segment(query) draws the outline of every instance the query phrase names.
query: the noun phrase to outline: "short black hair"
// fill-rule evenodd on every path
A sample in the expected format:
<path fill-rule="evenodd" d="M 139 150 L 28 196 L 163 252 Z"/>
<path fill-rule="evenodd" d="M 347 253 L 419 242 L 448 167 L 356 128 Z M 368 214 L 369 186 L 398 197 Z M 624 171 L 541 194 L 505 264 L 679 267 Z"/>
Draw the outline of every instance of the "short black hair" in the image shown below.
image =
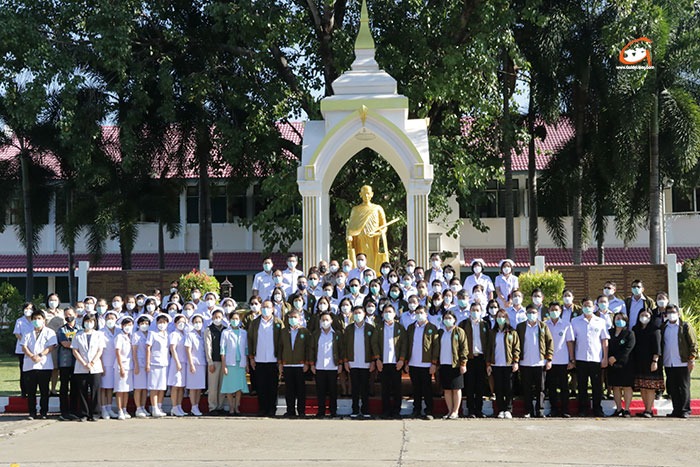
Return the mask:
<path fill-rule="evenodd" d="M 45 313 L 41 310 L 36 309 L 32 312 L 31 317 L 31 318 L 42 317 L 40 318 L 46 319 Z"/>

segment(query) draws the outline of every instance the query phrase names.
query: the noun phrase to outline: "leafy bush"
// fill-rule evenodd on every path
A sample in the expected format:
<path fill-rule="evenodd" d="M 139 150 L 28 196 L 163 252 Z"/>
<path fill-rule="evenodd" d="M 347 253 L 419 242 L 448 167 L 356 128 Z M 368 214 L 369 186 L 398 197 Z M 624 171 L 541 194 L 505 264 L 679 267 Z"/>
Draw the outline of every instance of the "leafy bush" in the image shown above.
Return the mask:
<path fill-rule="evenodd" d="M 13 354 L 16 343 L 16 338 L 13 333 L 15 321 L 23 315 L 22 304 L 23 306 L 23 298 L 17 289 L 8 282 L 4 282 L 0 284 L 0 321 L 2 325 L 0 327 L 0 351 Z"/>
<path fill-rule="evenodd" d="M 565 282 L 561 273 L 555 270 L 551 270 L 540 273 L 525 272 L 518 277 L 519 281 L 519 290 L 523 292 L 525 303 L 528 303 L 534 289 L 540 288 L 544 296 L 543 304 L 552 301 L 560 301 L 565 287 Z"/>
<path fill-rule="evenodd" d="M 191 300 L 191 292 L 194 288 L 198 288 L 201 292 L 203 297 L 208 292 L 214 292 L 219 294 L 220 290 L 220 285 L 217 279 L 213 276 L 208 276 L 206 273 L 194 270 L 184 275 L 179 278 L 179 291 L 182 297 L 186 301 Z"/>
<path fill-rule="evenodd" d="M 699 276 L 690 273 L 684 281 L 679 284 L 679 295 L 682 318 L 694 326 L 697 335 L 700 336 L 700 276 Z"/>

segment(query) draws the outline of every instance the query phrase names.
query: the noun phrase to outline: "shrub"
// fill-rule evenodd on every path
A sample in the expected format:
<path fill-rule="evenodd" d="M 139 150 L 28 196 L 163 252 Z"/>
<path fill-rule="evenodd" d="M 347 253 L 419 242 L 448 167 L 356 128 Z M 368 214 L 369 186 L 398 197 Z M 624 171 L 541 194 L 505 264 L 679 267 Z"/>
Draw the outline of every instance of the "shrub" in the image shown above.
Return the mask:
<path fill-rule="evenodd" d="M 203 297 L 208 292 L 214 292 L 219 294 L 220 290 L 220 285 L 218 281 L 215 277 L 206 275 L 206 273 L 194 270 L 184 275 L 179 278 L 179 291 L 184 301 L 188 301 L 191 300 L 191 292 L 194 288 L 198 288 L 201 292 Z"/>
<path fill-rule="evenodd" d="M 23 312 L 22 308 L 23 302 L 23 298 L 17 289 L 8 282 L 4 282 L 0 284 L 0 322 L 3 324 L 0 327 L 0 351 L 13 354 L 16 343 L 16 338 L 13 333 L 15 322 L 19 317 L 23 316 Z"/>
<path fill-rule="evenodd" d="M 534 289 L 540 288 L 544 296 L 543 303 L 547 304 L 552 301 L 560 301 L 565 287 L 565 282 L 562 274 L 555 270 L 552 270 L 540 273 L 525 272 L 518 277 L 519 281 L 519 289 L 523 294 L 525 303 L 528 303 Z"/>
<path fill-rule="evenodd" d="M 681 308 L 683 319 L 695 327 L 696 334 L 700 336 L 700 277 L 687 276 L 689 277 L 679 284 L 679 297 L 680 301 L 679 305 Z"/>

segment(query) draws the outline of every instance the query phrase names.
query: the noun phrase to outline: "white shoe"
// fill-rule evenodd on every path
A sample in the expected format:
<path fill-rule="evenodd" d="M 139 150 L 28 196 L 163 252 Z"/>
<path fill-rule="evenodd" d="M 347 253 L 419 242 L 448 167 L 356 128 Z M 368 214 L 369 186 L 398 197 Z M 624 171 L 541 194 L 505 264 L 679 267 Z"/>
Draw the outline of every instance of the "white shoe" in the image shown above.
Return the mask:
<path fill-rule="evenodd" d="M 103 408 L 101 412 L 101 418 L 105 420 L 109 420 L 111 417 L 109 413 L 106 409 Z"/>
<path fill-rule="evenodd" d="M 118 418 L 118 413 L 115 413 L 111 407 L 108 410 L 108 414 L 109 414 L 111 418 Z"/>
<path fill-rule="evenodd" d="M 504 411 L 500 411 L 497 416 L 497 418 L 502 419 L 506 418 L 505 417 L 505 413 Z"/>
<path fill-rule="evenodd" d="M 118 420 L 126 420 L 126 418 L 124 414 L 125 413 L 120 411 L 117 417 Z"/>
<path fill-rule="evenodd" d="M 143 408 L 137 408 L 135 415 L 138 418 L 147 418 L 148 416 L 148 415 L 147 411 Z"/>
<path fill-rule="evenodd" d="M 151 416 L 154 418 L 159 418 L 164 417 L 167 415 L 166 413 L 161 411 L 157 408 L 154 408 L 153 407 Z"/>
<path fill-rule="evenodd" d="M 191 410 L 191 414 L 195 416 L 200 416 L 204 415 L 202 413 L 197 406 L 193 406 Z"/>
<path fill-rule="evenodd" d="M 179 406 L 177 406 L 172 408 L 170 413 L 172 416 L 181 417 L 185 416 L 186 414 L 181 410 Z"/>
<path fill-rule="evenodd" d="M 130 419 L 132 418 L 130 414 L 128 413 L 126 409 L 124 409 L 123 412 L 122 412 L 125 418 L 126 419 Z"/>
<path fill-rule="evenodd" d="M 512 413 L 509 411 L 505 411 L 504 416 L 505 419 L 512 419 L 513 417 L 512 418 Z"/>

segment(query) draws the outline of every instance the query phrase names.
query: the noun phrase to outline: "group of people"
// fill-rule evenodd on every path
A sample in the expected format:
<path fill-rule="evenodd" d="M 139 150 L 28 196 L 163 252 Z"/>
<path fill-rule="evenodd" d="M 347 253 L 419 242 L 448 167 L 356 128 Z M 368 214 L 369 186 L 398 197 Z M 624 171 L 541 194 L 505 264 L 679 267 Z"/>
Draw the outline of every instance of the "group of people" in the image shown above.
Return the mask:
<path fill-rule="evenodd" d="M 286 417 L 305 417 L 307 379 L 315 379 L 318 408 L 316 417 L 337 416 L 338 386 L 352 397 L 352 418 L 369 418 L 369 395 L 372 382 L 380 382 L 383 418 L 399 417 L 402 398 L 401 373 L 410 375 L 414 417 L 433 419 L 433 378 L 443 387 L 448 419 L 486 417 L 482 410 L 484 397 L 494 398 L 494 417 L 511 419 L 514 392 L 523 396 L 526 417 L 544 417 L 545 394 L 550 395 L 551 415 L 569 417 L 570 387 L 577 393 L 579 415 L 604 416 L 601 403 L 605 385 L 614 395 L 617 416 L 628 417 L 633 391 L 640 391 L 645 409 L 639 416 L 651 418 L 656 394 L 666 389 L 674 407 L 670 416 L 686 418 L 690 415 L 690 377 L 698 351 L 696 334 L 664 291 L 647 297 L 641 280 L 635 280 L 626 299 L 619 298 L 616 283 L 607 281 L 601 295 L 576 301 L 570 289 L 546 304 L 541 290 L 535 288 L 526 299 L 519 286 L 512 259 L 501 260 L 495 282 L 484 273 L 484 260 L 471 260 L 471 272 L 462 283 L 451 266 L 443 266 L 439 254 L 432 255 L 427 270 L 409 260 L 400 272 L 385 262 L 377 273 L 367 266 L 365 254 L 359 253 L 355 262 L 322 261 L 305 274 L 297 268 L 298 257 L 289 254 L 285 269 L 275 269 L 271 258 L 264 258 L 262 271 L 255 276 L 247 309 L 213 292 L 183 291 L 175 280 L 168 295 L 161 298 L 160 292 L 113 297 L 109 305 L 104 298 L 87 297 L 73 307 L 59 310 L 59 296 L 50 294 L 44 311 L 25 303 L 24 314 L 15 325 L 23 395 L 28 397 L 29 417 L 36 417 L 36 387 L 41 393 L 38 416 L 47 417 L 50 382 L 60 379 L 61 420 L 128 419 L 128 395 L 133 392 L 137 418 L 166 416 L 161 403 L 169 389 L 173 416 L 187 416 L 182 403 L 187 392 L 193 416 L 201 416 L 200 399 L 206 389 L 209 414 L 224 414 L 239 415 L 241 395 L 251 389 L 257 396 L 259 416 L 275 416 L 280 374 L 285 379 Z M 460 414 L 463 394 L 466 398 L 467 413 Z M 587 394 L 591 385 L 592 405 Z"/>

